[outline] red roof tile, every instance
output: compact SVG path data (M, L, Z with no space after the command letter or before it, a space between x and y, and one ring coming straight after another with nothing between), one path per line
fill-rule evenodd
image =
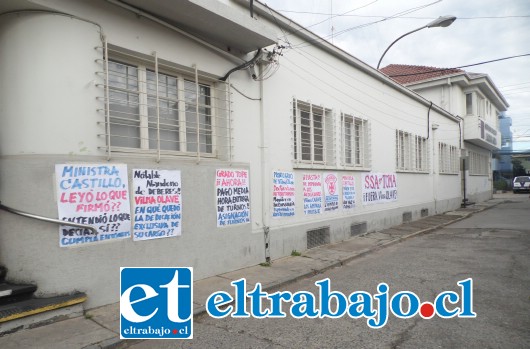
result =
M429 80L434 78L457 74L466 72L464 70L453 68L441 68L422 66L406 65L392 64L380 69L380 71L400 84L408 84L425 80Z

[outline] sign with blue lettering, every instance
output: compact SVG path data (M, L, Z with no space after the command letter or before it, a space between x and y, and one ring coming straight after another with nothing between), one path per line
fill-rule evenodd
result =
M394 202L398 200L397 175L394 173L362 173L362 205L369 205L383 203Z
M302 183L303 187L304 209L304 214L309 215L320 214L322 210L322 178L321 174L316 174L312 173L310 174L303 174L303 178Z
M136 169L132 171L134 194L134 212L133 238L135 241L178 236L181 235L182 206L181 185L181 174L178 170Z
M273 171L273 217L290 217L295 215L295 178L293 172Z
M128 185L127 166L123 164L57 164L55 168L57 191L58 213L60 219L64 221L90 225L97 229L98 235L88 229L69 227L68 225L60 226L60 247L71 246L117 239L130 238L131 221Z
M324 181L324 198L325 196L324 211L326 212L335 211L339 209L339 198L338 177L336 173L323 173Z
M241 169L218 169L216 172L215 187L216 189L217 227L223 227L240 224L250 223L250 203L249 180L249 171Z
M342 194L343 192L342 205L343 209L347 210L348 209L353 209L355 206L355 198L356 194L355 189L355 179L353 175L342 175Z
M192 268L121 268L120 275L120 338L125 339L193 339L193 275Z

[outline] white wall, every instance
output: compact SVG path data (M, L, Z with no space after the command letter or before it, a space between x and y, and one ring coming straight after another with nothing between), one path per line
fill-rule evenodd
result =
M0 263L10 268L10 278L38 283L40 294L52 294L77 290L89 292L88 308L118 301L118 271L120 266L194 266L196 279L260 263L265 257L263 226L271 226L271 257L276 258L290 254L292 249L305 250L307 228L330 226L332 242L348 238L350 223L367 222L369 230L377 230L401 223L403 212L409 212L418 219L421 210L427 208L431 214L457 208L460 202L460 176L437 174L437 142L459 145L458 124L433 109L427 123L428 103L423 103L358 70L329 54L310 46L286 51L277 73L260 83L251 80L246 71L235 72L229 81L247 96L258 100L251 100L232 90L233 161L171 157L165 158L158 164L153 158L139 155L113 154L111 163L126 163L129 169L138 168L178 169L182 171L183 201L182 237L139 242L125 240L75 248L58 248L58 226L29 220L0 211ZM0 78L0 198L3 204L51 217L57 217L53 172L55 164L106 162L104 133L100 114L102 90L96 86L101 65L96 60L103 56L95 47L101 45L99 27L81 20L49 14L2 15L0 25L0 76L8 78ZM106 3L53 0L46 2L59 10L99 22L110 44L147 55L157 52L159 58L187 67L196 64L201 71L221 77L235 65L208 49L166 28ZM292 97L332 109L335 120L335 156L340 156L340 112L367 119L371 127L371 168L356 171L339 165L327 168L294 166L292 150ZM430 164L428 173L398 173L398 202L367 206L361 204L361 174L369 171L395 173L395 129L429 138ZM348 212L341 211L313 216L304 216L301 177L305 173L354 174L357 184L356 208ZM223 229L215 228L214 169L226 167L250 169L251 223ZM296 176L296 213L293 218L271 219L271 183L273 170L294 171ZM439 126L435 132L431 130L432 123ZM298 39L291 37L294 45Z

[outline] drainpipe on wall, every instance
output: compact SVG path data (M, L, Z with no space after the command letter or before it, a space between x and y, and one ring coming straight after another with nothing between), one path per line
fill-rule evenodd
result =
M433 192L434 210L434 214L437 214L437 180L436 182L437 177L435 169L436 163L435 158L436 160L436 156L435 149L436 149L435 142L435 130L438 129L439 125L433 123L432 126L432 157L433 163L432 167L433 185ZM437 155L440 156L440 154ZM438 171L439 173L439 168Z
M266 143L266 133L264 109L264 96L263 79L259 79L260 101L259 109L260 125L260 157L262 174L261 172L261 183L262 213L261 211L262 219L262 224L264 235L265 259L266 263L270 263L270 235L269 218L270 220L269 203L268 199L270 191L269 185L268 156L268 147ZM263 73L263 66L259 63L258 66L260 77Z

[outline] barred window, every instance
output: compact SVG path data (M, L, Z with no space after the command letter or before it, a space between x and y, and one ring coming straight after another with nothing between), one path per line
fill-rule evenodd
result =
M400 130L396 130L396 171L413 172L420 172L425 173L429 171L428 147L428 143L426 138L419 136Z
M469 175L488 175L490 171L490 159L488 155L482 154L476 152L470 151L469 156Z
M105 112L107 151L120 151L212 157L218 157L222 154L227 159L230 151L229 102L229 93L224 83L213 82L209 79L200 80L197 69L191 69L180 71L155 57L147 57L117 52L113 58L114 50L109 49L105 57L112 56L104 63L105 91L105 108L99 109Z
M368 121L364 119L359 118L346 114L341 114L342 142L343 146L342 153L343 165L353 167L366 168L370 167L370 134Z
M445 143L440 142L438 143L439 157L439 174L459 174L459 149L455 146L449 145Z
M333 141L333 123L331 110L309 103L293 100L293 154L295 162L300 163L304 163L330 165L334 163L333 154L333 150L334 146Z

